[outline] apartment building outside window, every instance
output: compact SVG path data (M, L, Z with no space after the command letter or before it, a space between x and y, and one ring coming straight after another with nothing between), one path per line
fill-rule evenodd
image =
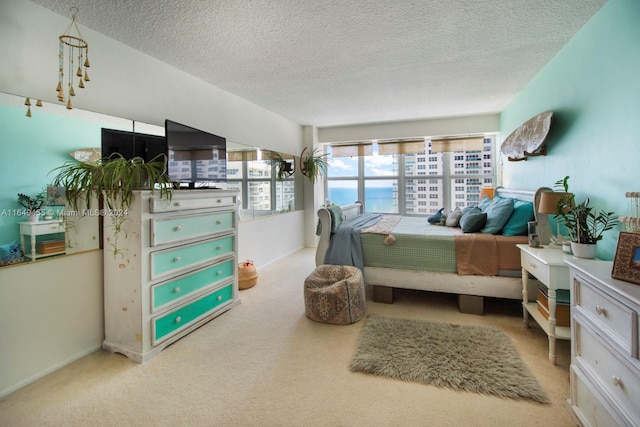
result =
M327 145L326 149L329 155L325 194L332 203L343 205L359 200L364 201L365 211L370 212L409 215L431 215L443 207L447 210L478 204L481 187L495 185L495 168L494 141L492 137L483 139L483 150L462 152L432 153L429 148L425 154L380 155L374 143L373 155L361 157L331 157L331 147Z

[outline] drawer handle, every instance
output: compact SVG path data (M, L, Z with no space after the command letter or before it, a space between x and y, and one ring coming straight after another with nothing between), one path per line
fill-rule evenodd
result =
M624 384L622 380L618 377L615 375L612 376L613 385L617 387L624 388Z
M222 224L223 223L219 220L217 220L216 223L218 225Z
M533 268L537 268L537 265L533 263L529 263L529 266Z
M217 199L217 203L222 203L222 200L221 199Z
M218 245L217 248L217 250L222 250L223 246L222 248L222 245Z
M174 230L175 231L181 231L182 229L183 228L179 225L175 227Z
M173 293L179 293L181 290L181 288L179 287L175 287L173 291Z
M179 257L174 257L173 261L176 262L180 262L181 258Z
M606 316L607 310L601 306L600 305L596 305L595 308L595 310L598 315L602 315Z
M175 319L175 323L180 323L182 320L181 316L177 316Z
M223 274L222 271L218 270L220 271L217 271L217 275L219 276Z
M222 301L223 298L222 295L220 295L217 297L217 301Z
M175 201L174 206L181 206L181 203L180 202L176 202Z

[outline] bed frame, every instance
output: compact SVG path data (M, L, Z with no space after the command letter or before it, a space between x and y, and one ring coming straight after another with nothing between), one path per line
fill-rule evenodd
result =
M460 276L456 274L402 270L364 266L364 284L373 286L373 300L376 302L393 303L393 288L400 288L458 294L459 309L463 312L477 314L483 314L483 297L492 297L521 300L523 296L522 279L521 273L513 277L495 276L482 276L468 275ZM321 224L321 233L316 252L316 266L323 264L331 235L331 217L328 209L320 208L317 213ZM538 205L540 192L551 190L547 188L541 188L536 191L520 190L508 190L499 186L496 190L496 196L512 198L525 201L534 202L534 207ZM361 202L341 207L347 219L362 214L363 206ZM536 297L538 284L537 280L529 280L528 296ZM539 218L536 212L536 220L543 223L543 227L550 227L546 218Z

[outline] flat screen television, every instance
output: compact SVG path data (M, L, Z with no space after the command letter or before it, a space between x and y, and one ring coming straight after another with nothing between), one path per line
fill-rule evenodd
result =
M167 154L167 147L165 137L159 136L112 129L102 128L101 137L101 155L104 160L117 153L121 154L126 159L130 159L134 157L141 157L146 163L151 161L161 154Z
M167 145L168 165L168 173L171 179L181 187L196 188L212 188L211 183L227 182L226 159L226 138L187 126L167 119L165 123L165 132Z

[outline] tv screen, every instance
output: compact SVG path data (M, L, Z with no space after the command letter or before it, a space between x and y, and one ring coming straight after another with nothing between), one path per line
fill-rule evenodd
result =
M101 157L107 159L115 153L121 154L126 159L130 159L134 157L141 157L145 162L149 162L155 159L160 154L167 154L166 137L112 129L102 128L101 149Z
M187 126L170 120L165 120L165 132L167 144L168 160L168 174L173 181L179 183L187 183L191 187L197 187L198 183L221 182L226 182L227 178L226 169L226 138Z

